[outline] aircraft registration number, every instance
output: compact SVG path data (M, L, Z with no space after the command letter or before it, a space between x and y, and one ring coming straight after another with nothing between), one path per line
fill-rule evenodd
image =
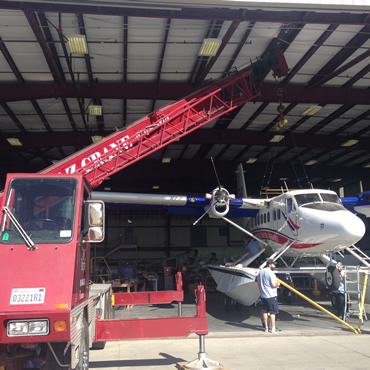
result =
M26 304L24 305L35 304L43 304L45 299L45 288L18 288L16 289L12 289L12 291L10 301L10 305L19 305Z

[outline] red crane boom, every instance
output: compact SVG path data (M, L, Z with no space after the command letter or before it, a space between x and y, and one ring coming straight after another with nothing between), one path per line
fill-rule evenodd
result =
M65 174L82 173L90 183L92 187L98 186L106 177L111 175L176 140L205 125L211 121L258 97L259 93L255 85L253 74L265 74L273 68L275 74L282 75L288 71L282 53L277 52L266 61L260 61L246 70L226 77L211 85L201 89L181 100L160 109L139 120L122 130L105 137L101 141L86 148L47 168L40 172L46 174L58 173Z

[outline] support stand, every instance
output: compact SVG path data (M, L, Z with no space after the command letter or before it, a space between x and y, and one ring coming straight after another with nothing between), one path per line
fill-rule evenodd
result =
M177 363L177 368L181 370L213 369L214 370L228 370L224 367L219 362L208 359L205 350L205 334L201 334L197 333L199 337L199 349L198 358L188 363ZM203 285L199 285L195 292L197 308L197 315L201 317L206 317L205 298L205 290Z
M190 362L186 363L179 363L177 364L177 368L181 370L193 370L204 369L223 370L227 370L227 368L226 368L218 362L210 359L207 357L207 353L205 351L205 335L199 335L199 349L198 358Z

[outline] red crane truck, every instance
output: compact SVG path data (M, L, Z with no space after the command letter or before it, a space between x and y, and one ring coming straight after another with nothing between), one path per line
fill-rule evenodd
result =
M260 61L247 70L231 74L183 99L161 109L48 168L37 174L21 173L8 174L4 191L0 199L2 212L0 236L0 274L1 286L0 309L0 369L14 369L31 353L34 368L47 369L88 369L89 348L100 345L106 341L135 338L178 337L196 333L203 336L208 333L208 323L205 311L204 294L201 287L197 290L197 315L193 317L123 320L112 320L111 284L89 284L90 243L98 243L104 240L104 202L90 200L91 190L102 182L105 178L245 103L258 97L259 93L254 82L255 73L266 74L272 68L278 76L288 73L283 54L278 52L266 60ZM128 300L117 294L114 301L122 304L182 301L181 278L176 291L131 294Z

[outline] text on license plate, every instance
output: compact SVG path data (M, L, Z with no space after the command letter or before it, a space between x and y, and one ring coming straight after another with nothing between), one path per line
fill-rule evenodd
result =
M15 288L17 289L12 289L12 291L10 301L10 305L33 304L43 304L45 299L45 288Z

